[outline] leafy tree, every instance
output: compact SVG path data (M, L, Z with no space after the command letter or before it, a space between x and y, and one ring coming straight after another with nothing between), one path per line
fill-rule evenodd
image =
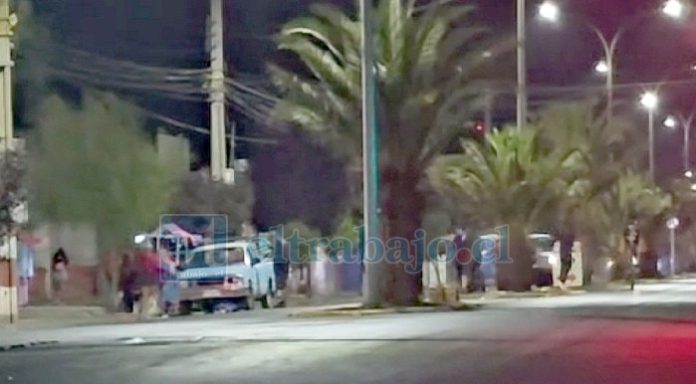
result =
M240 229L243 222L251 218L254 201L253 185L247 175L238 175L234 185L230 185L212 180L208 171L204 169L198 172L191 173L183 178L180 188L174 198L172 211L177 214L196 215L225 215L227 219L227 224L232 231Z
M50 64L58 55L53 48L50 29L44 25L34 11L33 1L27 0L18 0L16 8L19 22L16 28L14 41L16 55L15 59L16 65L14 72L15 80L15 106L16 122L19 128L29 127L34 124L43 100L51 87L52 76Z
M500 289L525 290L530 288L532 281L533 250L528 244L527 237L529 233L553 222L563 201L583 187L577 180L584 167L579 152L572 151L561 156L541 145L538 131L534 129L517 132L510 129L494 132L487 136L485 144L466 140L463 154L441 156L430 170L431 180L437 189L457 203L465 216L480 228L492 228L498 226L507 226L509 235L510 253L513 263L497 265Z
M286 242L283 250L286 254L294 268L298 268L300 272L300 277L305 283L304 289L307 295L311 295L312 290L311 271L311 256L316 253L316 249L312 249L312 242L318 240L321 236L321 232L299 221L293 221L284 225L283 231ZM295 245L291 240L293 237L298 241Z
M36 134L31 147L31 165L32 195L36 209L41 218L54 222L91 224L96 228L101 251L121 248L130 245L135 232L156 227L160 214L167 212L174 187L174 176L165 165L160 163L155 147L141 132L141 122L132 105L111 95L89 92L84 95L80 106L71 106L58 97L48 98L42 106Z
M464 122L477 112L482 79L494 56L507 47L484 40L486 29L472 21L474 7L449 3L417 9L414 1L382 0L375 13L376 70L379 84L379 120L381 140L382 209L386 235L413 239L415 232L421 225L427 198L420 188L426 170L435 156L462 132ZM317 134L317 140L330 147L352 165L357 165L361 148L361 33L359 20L352 14L347 14L333 6L319 4L311 7L311 15L291 21L282 28L278 37L279 47L294 54L304 66L295 72L273 65L269 66L273 80L283 96L274 112L275 119ZM417 303L420 287L420 274L407 274L402 263L387 268L385 301L398 305ZM419 263L412 249L409 262Z
M664 225L664 219L674 205L673 196L661 190L643 176L629 172L620 177L609 191L601 196L599 209L593 209L599 220L595 220L598 226L608 237L608 246L612 255L620 258L626 254L623 250L623 233L625 229L632 220L638 220L640 224L640 231L649 251L647 256L648 260L641 260L641 272L646 275L656 275L656 259L652 252L655 232Z
M559 153L575 150L581 153L586 173L579 175L578 183L584 187L577 193L563 202L555 226L573 230L582 240L585 258L603 255L617 256L623 243L621 235L627 224L628 215L651 216L649 207L637 208L646 204L663 205L664 194L634 172L641 168L647 150L645 139L633 131L634 127L628 119L616 115L610 126L601 107L596 107L592 102L556 104L544 110L539 117L537 126L546 145ZM647 224L642 230L648 230L653 227ZM650 238L652 234L645 233L645 239ZM654 196L653 201L647 196Z
M15 232L19 224L17 221L16 210L26 203L27 194L26 190L25 173L26 173L25 164L26 159L23 151L17 149L5 150L3 147L0 151L0 238Z

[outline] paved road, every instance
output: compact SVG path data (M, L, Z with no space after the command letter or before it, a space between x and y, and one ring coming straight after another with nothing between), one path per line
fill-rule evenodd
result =
M0 352L0 384L9 377L16 383L272 383L497 383L695 383L696 376L696 280L682 280L669 283L644 285L636 292L614 292L540 299L506 300L477 311L320 319L291 319L282 311L237 314L232 316L195 318L160 323L68 328L31 334L2 335L0 341L55 340L59 345Z

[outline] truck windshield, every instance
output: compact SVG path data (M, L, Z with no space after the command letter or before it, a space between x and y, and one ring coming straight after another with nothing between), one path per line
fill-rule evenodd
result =
M234 247L220 248L200 250L195 250L190 253L189 254L182 266L184 269L193 268L200 268L217 267L244 262L244 248L236 246Z

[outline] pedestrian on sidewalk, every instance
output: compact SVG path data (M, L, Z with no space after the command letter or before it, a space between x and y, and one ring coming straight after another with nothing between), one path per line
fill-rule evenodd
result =
M573 263L572 253L574 245L575 238L573 232L566 232L561 235L560 242L560 271L559 278L561 289L566 289L566 282Z
M61 246L53 255L51 266L51 271L52 293L55 301L61 304L63 297L63 292L66 284L69 278L69 274L68 270L69 266L69 259L63 248Z
M138 259L137 284L140 290L140 294L137 313L144 318L158 316L160 313L159 299L160 293L160 267L159 254L155 251L153 242L148 241L145 245L144 249L139 250L138 255Z
M170 251L168 241L162 240L159 245L158 250L160 263L161 299L160 305L164 316L178 314L179 310L180 294L180 289L177 277L178 263L174 256Z
M136 299L136 283L137 275L133 266L133 262L130 254L124 254L123 257L120 268L119 279L119 290L121 293L121 305L123 310L128 313L133 313Z

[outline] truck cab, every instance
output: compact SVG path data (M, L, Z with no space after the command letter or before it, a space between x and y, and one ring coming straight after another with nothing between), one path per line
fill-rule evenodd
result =
M270 248L264 247L254 240L238 240L229 242L205 245L191 250L181 264L177 277L182 286L181 293L181 308L189 309L196 306L206 311L211 311L215 304L224 301L243 299L247 309L254 309L256 301L261 301L262 305L267 308L273 306L277 291L273 264L274 260Z

